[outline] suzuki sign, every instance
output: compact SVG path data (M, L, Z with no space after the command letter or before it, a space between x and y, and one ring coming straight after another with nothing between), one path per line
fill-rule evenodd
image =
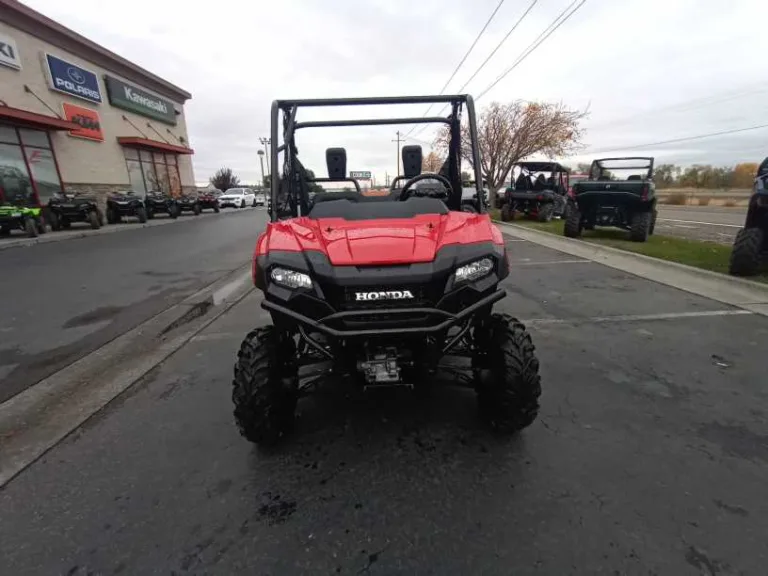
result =
M102 103L102 98L98 81L96 74L85 68L46 53L45 58L48 70L51 89L95 103Z
M6 35L0 34L0 65L9 67L17 70L21 70L21 62L17 46L14 39Z

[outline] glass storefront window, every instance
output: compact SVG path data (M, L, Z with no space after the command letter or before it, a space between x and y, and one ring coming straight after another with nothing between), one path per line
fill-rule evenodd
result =
M169 166L168 170L170 182L170 188L172 196L180 196L182 192L182 188L178 170L175 166Z
M28 205L34 203L34 193L31 180L28 175L21 149L18 145L0 144L0 192L5 201L13 204Z
M25 148L25 152L28 164L36 185L39 198L41 204L45 204L55 193L60 192L62 188L52 151L39 148Z
M26 146L31 146L50 149L50 144L47 133L45 131L29 129L19 129L22 144Z
M150 162L141 162L145 185L147 191L154 191L159 190L159 184L155 173L154 164Z
M0 125L0 142L5 143L16 144L20 143L15 129L11 127L7 126Z
M164 164L166 163L164 154L160 153L154 153L154 159L155 163L160 164Z
M131 148L125 148L124 151L124 155L127 160L139 160L139 155L138 150Z
M167 164L169 165L176 166L177 164L177 156L173 154L167 154L166 156Z
M168 169L166 165L159 163L155 163L156 171L158 179L158 183L161 190L166 194L170 192L171 190L168 173Z
M138 160L131 160L127 159L126 162L128 170L130 185L131 189L140 194L144 194L146 191L146 186L143 175L141 165Z
M148 162L152 162L152 156L150 152L145 150L141 150L140 153L140 160Z

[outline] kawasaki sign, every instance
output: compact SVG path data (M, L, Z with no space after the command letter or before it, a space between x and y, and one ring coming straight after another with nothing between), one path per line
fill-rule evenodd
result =
M106 74L104 78L110 104L114 106L126 110L173 125L177 124L175 109L173 103L165 99L147 92L135 86L126 83Z

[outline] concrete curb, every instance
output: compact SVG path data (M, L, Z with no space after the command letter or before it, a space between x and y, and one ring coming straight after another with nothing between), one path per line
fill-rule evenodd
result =
M746 279L728 276L682 264L633 253L614 248L594 244L528 228L523 226L495 221L505 234L529 241L571 255L583 258L591 261L666 285L759 314L768 316L768 285Z
M192 338L254 290L249 281L251 272L249 264L228 273L210 285L101 347L10 399L0 405L0 488L130 387L187 343Z
M98 230L87 228L70 231L47 232L43 235L33 238L20 238L0 240L0 251L12 248L25 247L48 243L65 241L146 228L153 228L161 226L197 221L202 217L206 218L219 217L250 212L259 208L247 207L243 209L233 209L229 211L223 211L218 214L204 212L197 217L187 215L181 216L177 219L163 218L142 224L137 222L133 222L122 224L106 224Z

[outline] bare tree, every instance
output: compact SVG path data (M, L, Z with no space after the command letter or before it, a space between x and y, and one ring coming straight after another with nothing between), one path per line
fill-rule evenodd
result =
M241 183L238 177L234 175L233 170L227 167L223 167L216 172L210 179L210 183L216 188L220 190L225 191L230 188L236 187Z
M426 156L423 161L423 171L436 173L439 172L444 162L444 158L441 157L433 151L430 151Z
M516 101L506 104L494 102L485 108L478 119L478 141L481 159L481 172L489 188L489 204L494 207L497 191L501 188L514 164L535 154L543 154L549 157L568 156L580 148L583 131L579 123L588 115L586 111L571 110L561 103L552 103ZM465 123L462 127L462 157L473 166L473 160L470 145L469 127ZM438 135L434 145L440 151L448 150L449 132L446 126Z

